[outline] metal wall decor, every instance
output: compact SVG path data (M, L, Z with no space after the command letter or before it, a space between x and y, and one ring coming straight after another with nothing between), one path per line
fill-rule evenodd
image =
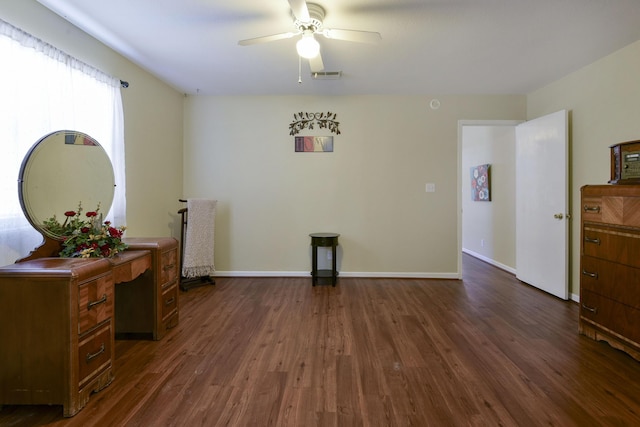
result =
M315 113L303 112L294 113L294 121L289 125L290 135L295 135L304 129L312 129L316 126L320 129L327 129L338 136L340 133L339 126L339 122L336 121L336 114L329 112L317 112Z

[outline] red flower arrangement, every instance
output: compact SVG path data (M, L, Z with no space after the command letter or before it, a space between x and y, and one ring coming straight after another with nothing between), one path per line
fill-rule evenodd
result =
M83 258L98 257L111 257L124 250L128 247L122 240L122 236L126 227L122 226L118 227L113 227L110 221L102 221L102 216L99 212L99 204L95 211L90 211L85 214L86 219L81 218L82 208L80 204L77 211L69 211L65 212L65 220L63 224L59 226L58 234L61 236L63 249L60 253L60 257L79 257ZM48 221L55 221L55 217Z

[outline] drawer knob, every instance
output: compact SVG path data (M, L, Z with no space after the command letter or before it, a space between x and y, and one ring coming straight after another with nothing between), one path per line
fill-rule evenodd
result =
M584 205L583 208L584 212L596 212L596 213L600 212L600 206L594 206Z
M586 241L584 242L600 245L600 239L598 238L592 238L585 236L584 240Z
M584 304L582 304L582 308L592 313L596 314L597 312L597 308L593 307L590 307Z
M108 295L104 294L103 295L99 300L95 301L89 301L87 307L88 310L91 310L94 306L102 304L106 302L107 300L107 296Z
M168 306L172 305L175 301L175 298L173 297L171 298L170 298L165 301L165 305Z
M86 357L86 361L87 363L91 361L93 359L97 357L105 351L105 345L103 342L100 348L97 352L93 353L87 353Z
M583 275L597 279L598 278L598 274L597 272L595 273L589 272L585 270L583 270L582 273Z

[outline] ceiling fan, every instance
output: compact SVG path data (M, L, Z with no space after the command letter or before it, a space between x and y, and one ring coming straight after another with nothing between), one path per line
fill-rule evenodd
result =
M296 43L296 48L299 55L309 60L311 72L320 72L325 69L320 52L320 46L314 35L318 34L330 39L342 40L365 43L377 43L382 39L379 32L323 28L323 22L326 12L320 5L313 3L308 3L304 0L288 0L294 20L295 32L288 32L242 40L237 43L243 46L274 41L301 35L300 40Z

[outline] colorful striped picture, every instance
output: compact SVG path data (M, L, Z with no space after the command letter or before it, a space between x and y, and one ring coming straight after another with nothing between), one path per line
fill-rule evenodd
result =
M333 152L333 136L296 136L295 139L295 152Z

